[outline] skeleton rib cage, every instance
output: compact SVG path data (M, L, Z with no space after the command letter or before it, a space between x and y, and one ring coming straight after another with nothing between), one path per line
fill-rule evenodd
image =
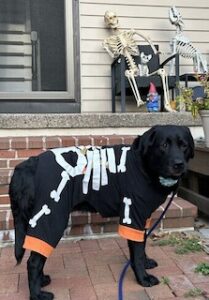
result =
M53 191L50 192L49 197L51 200L57 203L61 200L61 195L66 186L70 180L74 177L79 175L83 175L82 184L82 193L87 195L90 181L90 178L92 178L92 190L99 191L102 186L108 185L108 181L107 168L110 173L122 173L126 172L126 161L127 153L130 149L130 146L123 145L120 150L120 157L119 164L116 164L116 159L115 152L113 147L96 147L92 146L80 147L71 147L51 149L50 151L54 154L54 158L56 162L62 169L60 176L60 181ZM33 228L38 224L39 219L46 215L50 215L52 211L50 207L45 202L40 211L35 214L29 221L30 226ZM64 155L66 154L73 153L77 154L77 161L75 166L71 165L64 157Z

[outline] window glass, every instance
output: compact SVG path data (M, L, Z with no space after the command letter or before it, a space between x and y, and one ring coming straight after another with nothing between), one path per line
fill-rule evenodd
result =
M67 0L0 0L0 93L7 93L18 92L27 94L27 96L37 94L37 92L61 92L65 92L65 98L67 91L72 97L73 91L73 63L72 59L73 55L72 38L72 6L71 1ZM65 31L68 27L68 32Z

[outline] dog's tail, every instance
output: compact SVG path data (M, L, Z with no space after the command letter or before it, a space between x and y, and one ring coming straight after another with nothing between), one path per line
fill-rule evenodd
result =
M31 218L32 210L34 205L35 193L35 188L34 179L38 158L36 157L32 157L27 160L21 163L15 168L9 187L9 193L10 197L12 214L13 214L15 233L15 257L17 261L17 264L20 264L24 255L25 250L23 247L23 245L28 226L29 219Z

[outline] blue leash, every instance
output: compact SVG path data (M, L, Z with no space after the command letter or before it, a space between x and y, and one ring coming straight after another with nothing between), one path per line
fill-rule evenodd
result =
M126 264L124 266L121 273L119 278L118 289L118 300L123 300L123 281L127 270L130 264L130 260L128 260ZM176 191L174 191L171 197L164 210L159 218L153 225L146 234L146 239L149 236L158 225L161 221L169 207L171 203L172 202L175 195Z

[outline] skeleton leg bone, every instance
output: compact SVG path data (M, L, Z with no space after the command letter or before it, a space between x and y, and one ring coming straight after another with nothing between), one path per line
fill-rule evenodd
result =
M137 103L137 105L138 107L142 105L144 105L144 103L141 98L139 93L135 78L131 71L127 70L125 72L125 76L127 77L129 82L135 98Z
M169 101L169 94L168 87L166 83L167 79L167 76L164 69L160 69L159 72L160 77L161 75L162 85L163 83L164 97L164 106L166 111L170 112L174 112L176 111L172 109Z
M51 211L48 207L47 205L43 205L41 210L31 219L30 218L29 223L33 229L35 226L36 228L37 222L43 215L48 215L52 212Z
M162 68L154 72L149 74L149 76L156 74L158 74L161 78L163 86L164 94L164 106L166 110L166 111L171 112L176 112L176 111L172 109L169 101L169 95L168 84L166 83L167 81L167 75L164 69Z

